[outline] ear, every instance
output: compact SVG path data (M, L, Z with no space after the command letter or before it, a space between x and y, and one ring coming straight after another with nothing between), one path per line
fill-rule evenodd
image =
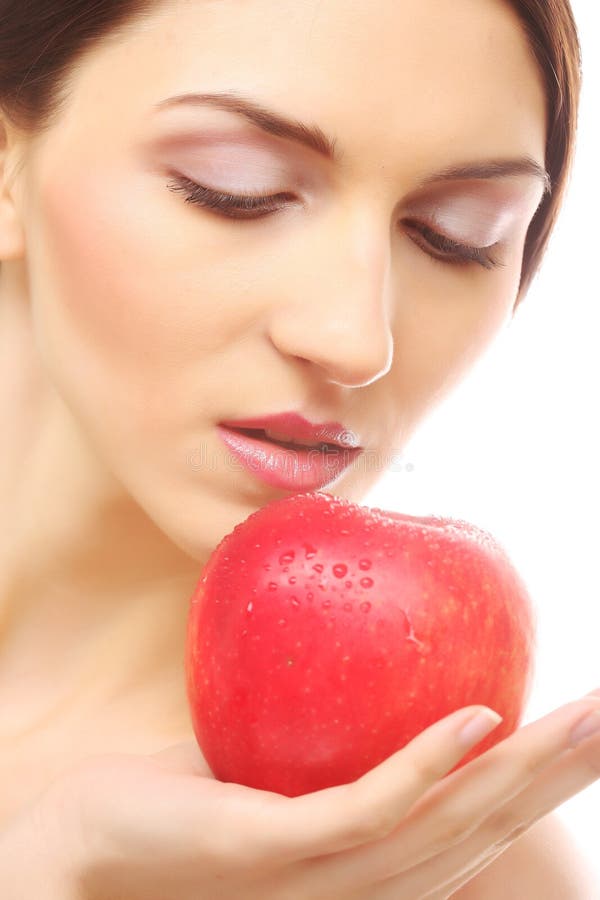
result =
M21 258L25 253L25 238L21 220L20 210L17 202L18 190L18 167L19 159L18 155L19 145L14 131L0 110L0 261Z

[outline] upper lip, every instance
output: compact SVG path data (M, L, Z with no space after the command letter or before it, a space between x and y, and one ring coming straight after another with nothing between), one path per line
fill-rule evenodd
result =
M219 424L228 427L238 429L256 429L268 432L268 436L276 440L292 442L308 446L313 446L320 443L334 444L347 449L360 448L360 441L358 435L353 431L342 424L337 422L312 423L297 412L285 412L267 416L241 420L230 420Z

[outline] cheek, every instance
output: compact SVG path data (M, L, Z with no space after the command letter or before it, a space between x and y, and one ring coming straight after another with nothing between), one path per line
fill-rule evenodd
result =
M186 326L184 306L170 301L177 288L153 253L147 239L149 225L137 211L134 199L96 181L62 190L55 185L43 195L44 246L46 250L46 268L50 270L50 285L56 295L52 307L68 329L75 345L85 346L98 360L103 359L115 375L132 377L135 382L139 373L147 369L149 360L160 364L172 341Z
M34 218L37 234L30 234L32 289L38 338L47 362L63 391L79 401L78 409L93 403L96 417L105 416L107 434L118 427L125 434L129 422L145 437L163 427L176 427L193 407L196 417L202 402L198 395L210 354L231 341L239 322L239 305L234 289L228 290L227 272L213 266L214 258L200 243L183 248L176 215L171 222L144 183L133 178L88 178L73 171L70 178L46 178L37 195L40 208Z
M520 261L516 252L503 269L494 272L459 275L435 266L425 290L415 283L411 302L402 304L395 325L395 365L393 371L394 394L405 430L412 431L427 411L443 399L466 376L510 319L518 288Z

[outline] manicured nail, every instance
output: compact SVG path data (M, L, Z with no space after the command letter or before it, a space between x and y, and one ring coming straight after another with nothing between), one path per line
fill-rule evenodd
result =
M576 747L584 740L600 731L600 710L593 710L575 725L570 734L570 743L572 747Z
M502 720L502 716L492 710L486 709L477 713L463 726L458 735L460 743L466 747L469 747L480 741L483 737L491 732Z

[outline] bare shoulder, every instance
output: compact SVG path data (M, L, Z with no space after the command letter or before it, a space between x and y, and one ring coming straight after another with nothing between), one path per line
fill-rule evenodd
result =
M452 895L452 900L504 900L508 897L526 898L530 900L600 900L600 886L570 831L556 814L552 813L539 820L517 839L498 857L477 875Z

